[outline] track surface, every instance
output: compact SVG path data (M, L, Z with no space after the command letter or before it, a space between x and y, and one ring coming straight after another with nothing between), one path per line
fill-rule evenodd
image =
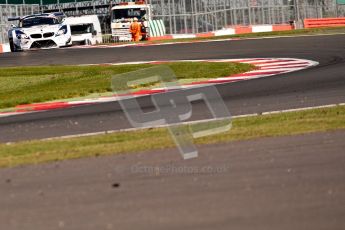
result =
M254 229L271 230L311 229L338 230L345 228L345 191L344 180L345 176L344 131L288 137L270 138L200 147L200 158L183 162L175 149L145 153L78 160L0 170L0 228L8 230L103 229L184 229L188 230L231 229L241 230ZM23 65L117 62L166 59L236 58L259 57L290 57L308 59L321 62L318 67L290 74L218 86L220 92L233 115L345 102L345 51L344 36L308 37L222 42L119 49L54 50L0 55L0 66ZM126 120L117 103L106 103L97 105L0 119L0 141L11 141L128 127ZM159 166L163 170L184 168L184 173L157 171L147 173L142 171L144 166L149 167ZM196 102L193 106L194 118L198 119L206 116L203 104ZM217 171L212 173L188 173L189 170L200 170L205 166ZM143 98L141 102L149 106L149 98Z
M181 161L176 149L129 155L77 160L38 166L0 170L0 217L1 229L12 230L24 229L29 230L81 229L85 230L106 229L130 230L134 229L147 230L163 229L208 230L228 229L245 230L289 230L293 229L334 230L341 230L345 228L345 186L344 182L345 172L345 153L338 150L345 148L344 131L336 132L263 139L200 147L201 157L191 161ZM160 167L160 171L149 171L150 167ZM191 173L204 168L211 167L201 173Z
M157 60L202 59L281 57L309 59L320 62L319 66L306 70L283 75L217 86L231 113L235 115L312 106L345 102L345 35L336 35L334 36L319 36L288 38L232 41L222 41L207 43L203 43L139 47L114 48L104 49L100 48L84 49L45 50L12 54L6 54L0 55L0 66L33 65L60 64L81 64ZM5 118L0 118L0 142L5 142L43 138L122 129L131 127L119 106L116 102L87 106ZM205 106L201 103L194 103L192 119L210 118L206 112ZM147 106L151 105L149 97L144 97L140 103Z

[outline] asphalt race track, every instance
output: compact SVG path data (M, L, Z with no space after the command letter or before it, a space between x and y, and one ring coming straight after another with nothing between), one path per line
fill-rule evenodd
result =
M106 157L92 158L4 169L0 171L0 229L13 230L21 229L32 230L79 229L91 230L98 229L165 229L208 230L212 229L261 230L288 230L295 229L332 230L345 229L345 141L345 132L341 130L333 132L317 133L275 138L266 138L199 147L200 157L194 160L182 161L176 149ZM46 50L0 55L0 66L59 64L83 64L153 60L282 57L307 59L320 62L319 66L298 72L217 86L226 104L233 115L341 103L345 103L345 35L230 41L143 47ZM16 141L126 128L130 125L116 102L0 118L0 142ZM193 103L193 120L208 117L203 103ZM141 104L150 108L150 97L140 99Z
M184 44L142 47L108 48L46 50L0 55L0 66L31 65L66 64L112 63L119 62L155 60L208 59L246 58L275 57L301 58L320 62L319 66L301 71L277 76L216 86L233 116L238 115L269 111L306 107L345 102L345 35L335 35L333 36L319 36L231 41L222 41L207 43ZM94 105L17 116L4 118L0 118L0 142L7 142L63 136L131 128L117 102ZM193 103L193 119L209 118L209 114L205 114L206 109L203 103ZM145 97L140 100L143 106L151 106L150 97Z

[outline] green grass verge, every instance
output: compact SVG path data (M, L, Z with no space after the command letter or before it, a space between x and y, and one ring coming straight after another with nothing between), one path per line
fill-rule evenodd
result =
M113 75L124 73L150 67L153 66L149 64L144 64L140 65L102 66L51 66L29 67L22 67L0 68L0 108L8 108L23 104L42 102L69 98L82 97L93 94L100 94L112 91L111 86L111 79ZM167 64L175 73L178 79L184 82L194 80L202 80L206 78L215 78L228 76L234 74L245 72L256 68L252 65L237 63L205 63L177 62Z
M0 167L8 167L25 164L29 164L86 157L145 151L159 149L163 149L175 146L166 129L151 129L139 131L123 132L88 137L43 141L38 141L22 142L10 144L0 144ZM345 105L332 108L318 109L304 111L244 118L233 119L233 128L228 132L217 135L206 137L195 139L196 144L204 144L221 143L240 140L245 140L263 137L271 137L324 131L328 131L340 129L345 129Z

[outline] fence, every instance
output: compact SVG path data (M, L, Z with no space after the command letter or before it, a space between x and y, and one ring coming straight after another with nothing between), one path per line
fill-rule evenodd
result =
M336 7L335 1L324 0L322 5L319 1L308 0L310 1L298 0L148 0L153 5L154 13L156 19L163 19L165 25L168 33L172 34L187 33L199 33L217 30L234 25L274 24L288 23L291 21L301 21L305 18L310 18L333 17L344 15L344 7L340 5Z
M83 2L88 1L90 0L0 0L0 4L34 4L47 5L61 3L79 2Z
M168 33L174 34L185 33L196 33L207 32L221 29L230 25L266 24L285 23L294 19L293 6L288 5L284 5L282 1L258 0L249 0L244 1L236 0L233 1L223 0L151 0L151 2L154 7L154 14L156 18L163 19L167 28Z
M8 42L7 39L7 32L13 22L11 23L7 21L8 16L9 17L13 17L31 14L39 12L39 5L0 5L0 44Z

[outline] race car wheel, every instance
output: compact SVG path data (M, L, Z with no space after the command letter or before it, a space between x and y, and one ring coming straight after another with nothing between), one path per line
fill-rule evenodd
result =
M9 40L10 48L11 52L16 52L15 45L14 47L13 39L11 39Z

